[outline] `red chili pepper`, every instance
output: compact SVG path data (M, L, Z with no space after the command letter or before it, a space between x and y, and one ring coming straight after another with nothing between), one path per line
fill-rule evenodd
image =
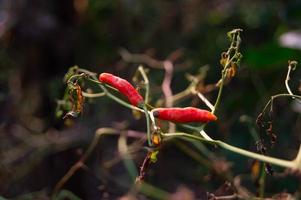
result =
M143 98L133 86L126 80L109 73L103 73L99 75L99 79L100 81L109 85L110 85L115 88L121 93L128 98L128 99L132 105L137 106L141 106L144 101Z
M180 108L176 108L172 107L174 108L157 108L152 111L154 116L155 117L159 119L164 120L172 121L178 123L200 122L205 123L217 120L217 117L209 111L195 108L193 107Z

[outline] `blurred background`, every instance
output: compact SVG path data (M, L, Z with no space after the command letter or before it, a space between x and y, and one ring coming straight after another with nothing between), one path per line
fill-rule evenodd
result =
M207 65L207 72L204 84L216 83L220 76L220 54L230 46L226 33L235 28L243 28L241 50L243 58L237 74L225 89L217 115L219 119L215 125L210 125L207 130L212 137L249 150L256 151L256 142L249 132L260 132L256 126L255 120L272 94L286 93L284 82L286 76L288 60L299 60L301 47L301 1L245 1L231 0L227 1L179 0L174 1L118 0L55 0L51 1L31 0L0 0L0 195L6 198L25 199L48 199L56 183L80 157L91 141L97 128L104 127L114 127L145 132L145 123L143 118L136 120L131 111L105 97L85 102L84 111L78 119L66 121L56 115L57 100L63 97L66 85L63 81L64 76L70 67L76 65L97 73L110 72L130 80L141 63L148 69L148 74L151 84L151 103L155 105L162 96L161 86L165 71L154 64L132 60L131 55L137 54L146 56L157 61L172 60L174 69L171 87L174 94L184 90L189 84L186 74L196 74ZM176 140L162 147L157 162L151 166L146 177L146 181L157 188L171 194L173 199L206 199L208 195L229 195L243 191L251 195L258 195L260 174L258 164L252 160L221 149L206 145L198 149L185 142ZM118 137L107 137L102 140L86 163L86 168L76 172L63 188L82 199L126 199L131 185L128 173L120 160L110 162L114 157L118 157L117 143ZM267 145L267 154L285 159L293 159L299 146L301 133L300 104L288 98L281 98L274 103L273 130L278 137L272 148L265 132L260 134ZM274 175L264 175L264 196L268 197L286 195L298 196L300 189L300 174L273 166ZM299 66L291 75L290 85L293 92L300 95L300 85L301 70ZM177 106L189 106L204 107L201 101L193 96L178 103ZM134 162L139 168L147 151L141 150L136 152ZM213 102L216 95L216 90L205 95ZM139 194L137 199L153 199L152 195Z

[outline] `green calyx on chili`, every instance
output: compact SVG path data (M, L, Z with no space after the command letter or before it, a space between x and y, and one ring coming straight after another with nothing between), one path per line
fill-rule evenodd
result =
M152 110L153 116L159 119L164 120L170 121L178 123L184 123L197 122L206 123L212 121L216 121L217 117L209 111L192 107L188 107L182 108L172 107L174 108L157 108Z
M131 104L135 106L140 107L143 105L144 101L143 97L139 94L137 90L126 80L112 74L108 73L103 73L99 75L99 81L107 84L115 88L122 94L127 97L127 98Z

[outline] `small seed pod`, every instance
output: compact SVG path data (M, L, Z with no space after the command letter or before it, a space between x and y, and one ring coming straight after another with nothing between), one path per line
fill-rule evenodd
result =
M99 79L100 81L109 85L115 88L122 94L127 97L131 104L135 106L141 107L144 101L143 98L133 86L126 80L109 73L103 73L99 75Z
M197 122L206 123L208 122L217 120L217 117L209 111L196 108L192 107L187 107L185 108L157 108L152 110L154 117L158 118L158 119L170 121L178 123L184 123Z

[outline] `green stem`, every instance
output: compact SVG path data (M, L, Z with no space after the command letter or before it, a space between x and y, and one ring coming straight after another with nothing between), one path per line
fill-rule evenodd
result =
M110 98L120 104L130 109L135 110L142 112L143 112L145 111L128 103L115 96L108 91L102 84L99 84L99 85L104 92L105 92L106 96Z
M144 103L143 107L146 119L147 127L147 135L148 145L151 146L152 146L151 134L150 125L150 119L148 111L146 106Z
M290 161L276 158L271 157L260 154L255 153L239 148L228 144L218 140L214 140L217 145L223 148L236 153L242 155L255 159L265 162L280 166L288 168L295 168L296 165L295 165L294 161Z
M148 145L151 146L152 146L151 134L150 125L150 117L147 109L147 105L149 100L149 81L147 76L142 66L138 66L140 67L138 69L142 76L144 80L145 86L145 99L144 103L143 108L145 114L147 126L147 135Z
M294 162L297 169L301 170L301 146L300 144L298 154L297 155L293 162Z
M176 133L162 133L160 134L164 137L184 137L196 140L200 140L199 141L211 144L215 144L216 143L215 141L207 140L201 137L199 137L195 135L188 134L183 132L180 132Z
M144 69L143 69L142 65L141 67L140 65L138 69L142 76L144 80L145 86L145 104L148 104L149 98L149 81Z
M284 167L289 168L296 168L296 163L300 161L301 161L301 157L300 155L300 160L296 159L292 161L285 160L271 157L256 153L245 150L228 144L218 140L207 140L207 139L185 133L169 133L163 134L164 133L160 134L164 137L185 137L190 138L195 140L199 140L199 141L217 145L225 149L236 153L242 155L265 162ZM300 151L301 153L301 149L300 147Z
M72 79L76 78L78 81L78 79L83 77L85 75L82 73L80 74L75 74L70 77L67 81L67 85L68 83L72 83Z
M212 114L215 114L216 112L216 110L220 102L220 101L222 94L224 84L224 80L226 75L225 74L225 70L223 70L222 73L221 81L220 86L218 93L217 98L214 105L214 109L212 110Z
M227 54L228 56L227 61L223 68L222 73L221 81L219 90L218 95L216 101L214 105L214 109L212 111L213 114L215 114L217 108L220 102L221 97L224 85L224 81L226 77L227 73L227 71L226 71L231 64L238 55L239 53L240 40L238 40L239 36L239 34L241 30L235 30L237 31L232 34L234 34L231 40L232 40L229 48L228 49ZM230 58L229 58L231 55L231 51L233 51L234 49L234 55Z
M88 70L82 68L78 68L78 72L81 72L86 74L92 77L96 77L97 80L97 73L92 72Z
M95 98L104 96L107 94L105 92L97 93L92 93L82 92L82 94L84 97L91 98Z

